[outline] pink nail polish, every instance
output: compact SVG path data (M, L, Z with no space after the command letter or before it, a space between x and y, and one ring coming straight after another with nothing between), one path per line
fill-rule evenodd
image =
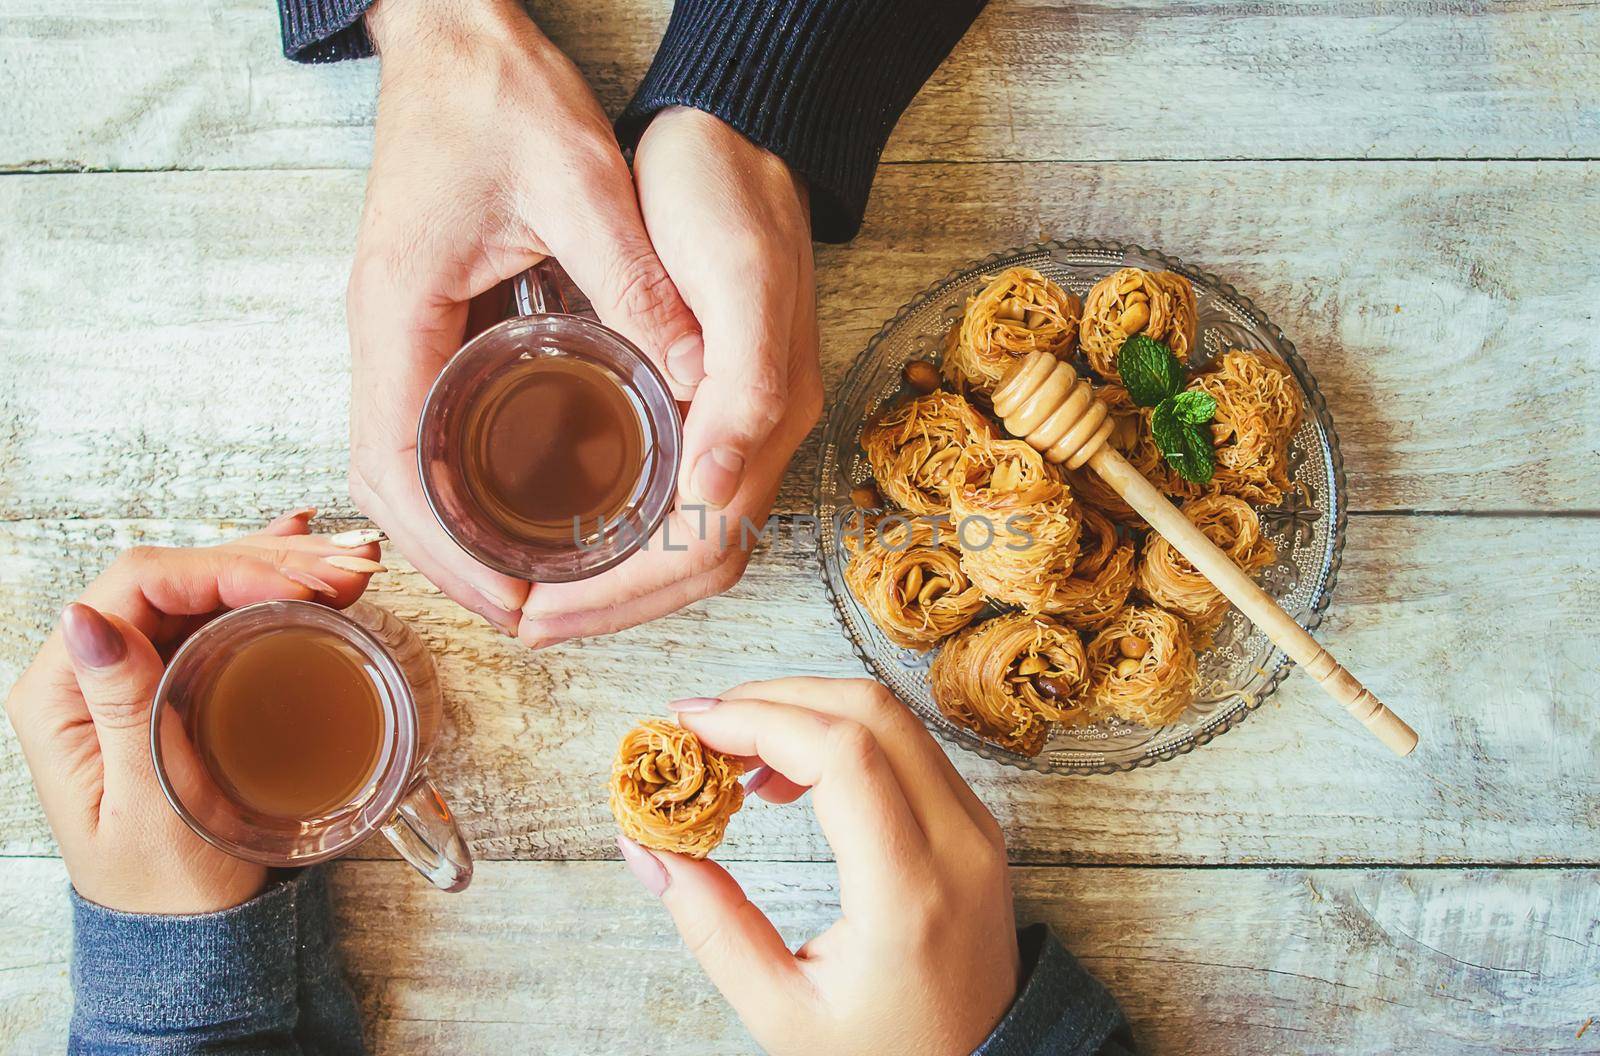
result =
M289 580L323 595L330 597L337 597L337 590L325 581L314 575L305 571L285 566L281 566L276 569L280 575Z
M62 615L62 632L69 653L79 664L91 668L108 668L122 660L126 653L126 643L121 633L98 611L86 605L74 603L67 606Z
M653 853L625 836L619 836L616 841L627 868L649 892L657 897L662 895L670 883L670 876L662 863Z
M271 520L266 526L268 530L284 526L291 522L298 520L308 520L316 515L316 507L305 507L278 516Z
M744 791L746 795L755 795L771 779L773 772L770 767L762 766L750 773L744 783Z
M675 713L702 712L708 710L720 702L718 698L702 697L694 697L671 701L666 706Z

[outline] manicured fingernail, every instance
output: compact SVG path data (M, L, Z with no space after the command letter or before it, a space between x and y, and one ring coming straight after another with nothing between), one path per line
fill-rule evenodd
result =
M282 527L294 521L301 520L308 520L314 517L317 511L315 507L306 507L280 515L268 523L267 529L272 529Z
M746 795L755 795L772 777L773 771L768 767L762 766L749 774L744 783L744 791Z
M298 584L330 597L336 597L338 593L336 589L325 581L310 573L302 570L284 566L280 566L276 569L280 575Z
M387 537L380 529L373 528L346 531L334 534L326 540L332 545L340 548L355 549L379 542L384 541Z
M627 868L651 894L660 897L669 885L670 877L664 865L653 853L625 836L619 836L616 841Z
M689 334L681 338L666 351L665 360L667 372L673 381L684 388L696 386L705 376L703 338L698 334Z
M126 653L126 643L120 632L101 613L86 605L74 603L67 606L62 615L62 630L67 648L73 659L82 665L91 668L103 668L111 666L122 660Z
M741 481L744 467L744 458L740 453L729 447L719 446L711 449L698 459L691 481L691 492L706 504L714 508L724 507L734 499Z
M671 701L666 706L675 713L701 712L708 710L720 702L718 698L700 697L694 697Z
M387 571L387 567L378 562L363 558L347 555L336 555L321 558L322 561L332 567L348 572L362 574L375 574Z

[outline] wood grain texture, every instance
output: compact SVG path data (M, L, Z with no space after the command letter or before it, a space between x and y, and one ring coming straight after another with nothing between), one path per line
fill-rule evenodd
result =
M1600 863L1594 851L1600 830L1600 731L1590 717L1600 685L1592 644L1600 635L1600 520L1575 518L1364 517L1353 518L1333 607L1318 637L1417 728L1423 744L1410 759L1394 759L1300 672L1240 728L1178 762L1109 777L1047 778L1006 768L952 747L959 769L1002 823L1019 863ZM616 830L606 804L606 775L617 740L640 716L661 713L668 698L716 693L747 679L806 673L853 676L862 673L832 615L811 549L787 535L758 555L743 582L730 594L629 632L530 653L431 590L391 552L385 559L401 571L377 579L373 598L416 626L436 655L447 697L447 725L436 761L440 779L480 859L608 858ZM0 686L10 683L65 604L119 547L138 542L213 541L221 532L210 525L71 520L0 524L0 567L11 570L0 587ZM736 818L721 855L730 859L825 859L830 853L809 811L756 803ZM13 738L0 740L0 854L49 854L52 846Z
M1568 870L1395 870L1014 868L1018 921L1047 920L1120 1000L1146 1053L1194 1056L1267 1053L1326 1054L1446 1053L1479 1056L1508 1052L1593 1053L1593 1036L1576 1037L1587 1019L1600 1015L1600 885L1592 873ZM374 1051L412 1054L521 1051L554 1055L644 1051L657 1056L712 1056L755 1051L749 1037L679 943L662 909L615 863L490 863L458 897L432 893L400 863L342 862L332 868L345 959ZM0 877L0 1033L16 1055L61 1051L66 1028L68 927L64 872L54 860L18 859ZM740 863L732 871L792 944L822 930L839 913L836 878L829 864Z
M1600 244L1572 233L1600 229L1600 165L1524 163L1241 164L967 165L896 167L881 177L870 228L851 246L821 248L818 273L823 368L831 390L897 307L959 265L1048 234L1112 237L1163 248L1234 282L1292 337L1321 382L1341 436L1354 510L1593 510L1600 473L1600 385L1595 385ZM0 517L239 518L315 502L346 513L348 369L342 295L363 181L358 173L227 173L12 176L0 184L0 355L10 368L0 375ZM814 438L795 458L777 509L809 511L817 458ZM1547 222L1551 201L1561 201L1562 224Z
M1600 84L1592 75L1600 13L1590 4L1423 0L1284 3L1036 0L991 4L904 116L886 152L887 162L1189 158L1564 158L1600 156ZM0 95L15 107L0 131L0 170L363 167L370 158L375 63L299 68L283 59L272 5L249 0L156 0L133 7L107 0L63 6L49 0L0 2ZM666 24L666 0L541 0L533 5L541 25L582 69L608 112L618 112L639 82Z

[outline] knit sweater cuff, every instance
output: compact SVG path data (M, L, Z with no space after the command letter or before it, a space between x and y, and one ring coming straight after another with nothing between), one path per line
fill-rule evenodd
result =
M315 870L307 870L273 886L249 902L221 912L197 915L158 915L121 912L87 901L72 890L73 932L72 981L75 995L74 1034L126 1041L206 1030L225 1024L236 1029L293 1028L297 1016L298 946L297 902L323 892Z
M363 22L363 15L374 0L278 0L284 56L295 61L307 63L333 62L371 56L374 52Z
M670 106L685 106L711 113L784 160L809 183L815 237L821 241L848 241L859 229L877 163L895 123L916 92L953 47L981 8L982 0L677 0L663 42L639 89L618 122L618 135L626 147L635 145L654 114Z
M1112 1056L1133 1051L1131 1032L1118 1004L1105 989L1060 943L1046 925L1035 924L1018 933L1026 982L1013 1005L973 1056L1036 1056L1045 1052L1057 1056Z

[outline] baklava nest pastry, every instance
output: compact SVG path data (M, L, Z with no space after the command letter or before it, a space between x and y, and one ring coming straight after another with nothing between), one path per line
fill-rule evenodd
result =
M1006 749L1033 757L1043 749L1051 722L1082 726L1094 720L1084 704L1090 668L1078 633L1047 618L1018 613L1000 616L965 630L946 641L930 668L932 697L949 720Z
M1303 417L1304 405L1300 389L1286 366L1271 356L1251 351L1229 350L1189 383L1188 389L1208 393L1216 400L1216 414L1211 426L1216 469L1210 487L1260 505L1277 505L1290 486L1288 475L1288 447Z
M1059 611L1058 591L1071 574L1077 557L1080 520L1070 489L1034 448L1021 440L999 440L969 447L962 456L951 494L951 519L961 553L961 566L973 583L988 597L1035 614Z
M860 442L877 484L883 495L915 516L948 512L951 481L963 450L969 445L998 438L998 428L959 395L938 390L889 409L863 430Z
M1091 640L1087 652L1090 668L1090 685L1085 702L1096 717L1115 717L1155 729L1175 721L1193 701L1198 662L1184 621L1158 607L1130 606L1122 610Z
M1115 523L1101 511L1080 503L1081 528L1079 538L1079 553L1070 578L1058 588L1055 603L1060 620L1072 626L1084 630L1093 630L1108 622L1126 603L1135 581L1133 544L1120 537Z
M1197 299L1189 280L1171 271L1151 272L1136 268L1123 268L1098 281L1085 299L1080 330L1080 344L1090 367L1106 381L1120 381L1116 358L1125 340L1140 333L1166 344L1181 362L1187 362L1197 340Z
M646 720L628 732L619 744L610 779L610 807L624 835L645 847L703 858L722 841L731 816L741 808L744 790L739 781L744 769L741 761L705 747L693 733L668 720Z
M943 359L943 374L954 387L990 393L1019 358L1040 350L1061 359L1071 355L1079 336L1081 303L1077 297L1032 268L1014 267L989 280L988 285L968 302L962 319L954 329Z
M1146 539L1136 575L1139 588L1156 604L1189 620L1196 635L1215 629L1230 605L1228 599L1161 535L1153 533ZM1252 575L1277 559L1275 544L1262 535L1259 515L1248 503L1230 495L1217 493L1190 500L1181 507L1182 513L1245 572Z
M953 529L924 520L909 521L891 516L862 536L845 539L851 555L844 574L847 586L885 636L904 649L928 650L940 640L967 625L987 603L961 567Z

